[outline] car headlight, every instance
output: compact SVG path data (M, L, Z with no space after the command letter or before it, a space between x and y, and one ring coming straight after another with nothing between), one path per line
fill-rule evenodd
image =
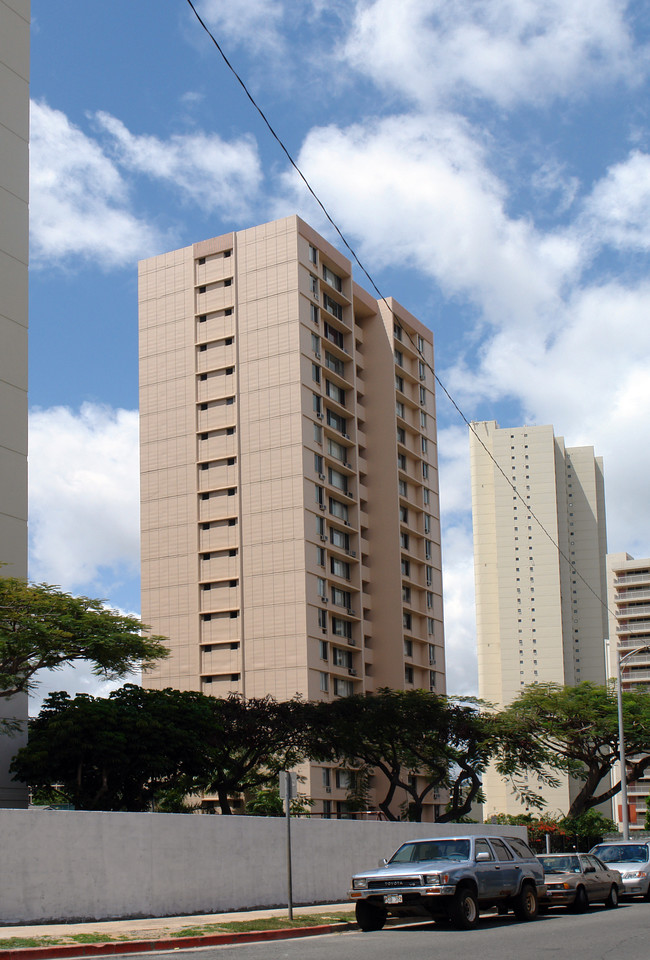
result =
M648 875L646 871L635 871L631 872L626 872L623 874L623 878L628 879L645 879Z
M352 883L352 889L368 889L368 882L367 878L359 877L361 878L353 878Z
M438 885L441 883L441 879L440 874L428 874L423 877L424 885Z

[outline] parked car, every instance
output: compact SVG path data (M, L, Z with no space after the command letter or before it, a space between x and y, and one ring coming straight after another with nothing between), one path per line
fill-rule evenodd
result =
M618 907L619 892L622 888L622 879L619 870L610 869L594 855L586 854L555 854L537 856L544 869L546 890L546 895L540 902L540 909L550 906L561 904L576 912L584 912L591 903L603 902L608 909Z
M650 902L650 842L642 841L614 841L596 845L590 852L608 865L616 869L621 873L622 881L621 895L630 896L642 896Z
M382 929L388 916L401 918L410 917L448 922L460 929L469 929L477 925L480 911L497 905L501 914L511 909L520 920L533 920L538 915L538 897L545 895L543 868L526 843L521 838L486 836L453 836L413 840L404 843L388 861L383 861L378 869L357 874L352 878L350 898L355 901L357 923L365 931Z

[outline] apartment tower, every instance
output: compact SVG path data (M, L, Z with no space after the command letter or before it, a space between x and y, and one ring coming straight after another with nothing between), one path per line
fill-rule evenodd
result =
M603 466L591 447L567 448L549 425L502 428L494 421L472 423L470 442L479 683L479 696L499 707L510 704L527 684L551 682L569 686L584 681L605 683L604 639L607 635L606 594L606 535ZM522 813L522 807L509 786L491 768L485 777L486 815ZM567 813L572 786L567 780L558 789L540 788L549 812Z
M626 552L607 555L607 595L609 615L609 678L617 677L616 656L622 659L621 673L622 691L630 691L650 688L650 558L636 560ZM644 829L647 798L650 794L650 770L636 783L628 785L628 818L631 832ZM614 819L620 823L622 819L620 796L614 803Z
M28 287L28 224L30 8L30 0L0 0L0 411L0 565L0 575L27 578L27 446L28 424L27 388ZM26 734L10 737L0 731L0 807L27 806L27 789L11 779L8 769L12 757L25 741ZM27 694L7 700L0 697L0 719L12 718L27 724Z
M203 241L140 263L142 618L156 632L169 637L172 655L143 679L148 687L172 686L222 696L234 691L252 697L326 699L389 687L445 691L436 429L432 333L395 301L379 302L353 281L350 261L296 216ZM310 767L305 788L318 815L335 816L345 812L345 774L327 767Z

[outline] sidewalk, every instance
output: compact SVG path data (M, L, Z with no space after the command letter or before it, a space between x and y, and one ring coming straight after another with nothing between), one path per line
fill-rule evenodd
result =
M7 926L0 927L0 960L44 960L48 958L87 957L184 948L271 939L281 939L345 931L354 928L355 924L338 919L341 915L351 915L351 904L337 904L293 907L293 918L314 917L314 926L291 926L274 929L217 932L213 929L215 925L273 919L288 920L288 908L218 914L174 917ZM43 940L42 946L27 946L25 940ZM11 940L18 941L14 947Z

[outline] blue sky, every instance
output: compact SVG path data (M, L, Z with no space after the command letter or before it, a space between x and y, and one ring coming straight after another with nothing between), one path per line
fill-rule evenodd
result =
M497 419L502 426L550 422L569 445L592 444L605 461L609 550L650 554L648 415L650 411L650 129L649 110L650 12L646 3L612 0L198 0L196 6L384 294L392 294L434 331L437 373L469 419ZM137 259L296 212L336 243L335 237L195 18L186 0L32 1L31 291L30 296L30 576L138 613ZM439 444L449 693L474 692L476 684L471 531L467 429L439 393ZM84 668L45 679L40 689L96 690Z

